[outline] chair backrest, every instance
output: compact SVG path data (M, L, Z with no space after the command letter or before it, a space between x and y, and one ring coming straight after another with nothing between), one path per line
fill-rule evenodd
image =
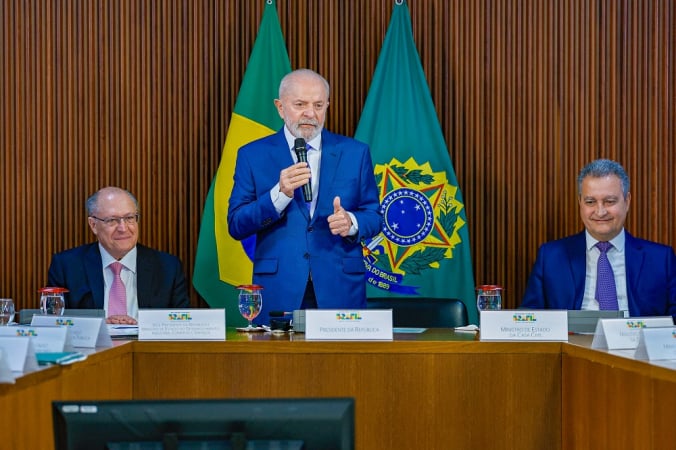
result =
M372 309L393 309L393 327L415 327L436 328L465 326L469 324L467 309L463 302L457 299L443 298L411 297L402 297L398 298L367 298L367 308Z

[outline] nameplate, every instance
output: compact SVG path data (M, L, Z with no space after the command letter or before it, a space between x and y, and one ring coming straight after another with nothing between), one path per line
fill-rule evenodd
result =
M310 309L305 311L305 340L393 340L392 310L328 310Z
M0 346L7 357L7 365L12 372L20 372L25 373L37 370L38 366L37 360L31 337L6 337L4 336L0 338Z
M226 340L225 309L141 309L138 316L138 340L144 340L221 341Z
M635 353L635 358L645 360L676 360L676 327L667 327L665 328L642 328L640 331L639 343Z
M33 338L33 345L36 353L57 352L69 351L73 348L70 338L69 327L44 326L40 327L16 326L10 327L0 327L0 336L29 337Z
M480 341L568 341L568 318L566 310L501 310L499 311L480 311Z
M103 318L62 316L46 315L37 314L32 317L31 326L61 326L69 328L70 338L73 347L95 348L98 347L112 347L112 341L106 325Z
M9 366L8 357L7 353L5 352L4 348L0 347L0 384L5 383L15 383L15 378Z
M671 316L663 317L641 317L618 319L599 319L594 336L591 347L595 349L606 349L610 350L629 349L636 349L639 343L640 331L642 328L665 327L670 327L674 325L673 320Z

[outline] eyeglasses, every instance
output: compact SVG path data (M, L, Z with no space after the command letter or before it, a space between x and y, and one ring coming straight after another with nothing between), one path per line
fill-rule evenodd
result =
M122 217L111 217L101 218L91 215L91 217L103 223L107 227L113 227L121 225L123 221L126 225L134 225L138 223L139 218L140 214L136 213L137 214L132 214Z

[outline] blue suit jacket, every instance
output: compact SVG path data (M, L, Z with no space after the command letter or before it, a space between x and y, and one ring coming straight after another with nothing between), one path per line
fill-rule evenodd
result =
M582 232L565 238L543 244L539 249L535 263L529 278L522 304L522 308L539 309L580 309L583 301L586 271L586 234ZM633 237L626 231L625 253L627 288L629 312L631 316L658 316L671 315L676 318L676 258L672 247Z
M96 242L67 250L53 255L48 274L48 285L64 287L70 290L66 295L66 309L102 309L104 305L104 286L102 262L98 243ZM137 244L137 296L139 308L186 308L190 306L186 282L180 261L175 256Z
M300 189L296 190L294 199L281 214L277 213L269 195L270 190L279 181L280 171L294 164L283 130L244 146L239 150L228 212L229 233L234 239L241 240L252 235L256 236L253 282L263 286L263 307L256 323L268 323L270 310L290 311L300 307L310 271L319 308L366 308L365 270L361 242L380 232L382 220L379 210L379 197L368 146L353 139L326 131L322 131L322 153L316 209L311 220ZM354 214L358 223L358 235L350 238L331 235L327 219L333 212L333 198L339 196L344 209Z

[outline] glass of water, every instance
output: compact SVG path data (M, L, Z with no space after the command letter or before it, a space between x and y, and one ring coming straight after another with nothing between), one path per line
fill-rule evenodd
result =
M8 298L0 298L0 325L4 326L12 323L14 319L15 313L15 306L13 300Z
M479 312L484 311L502 310L502 287L498 285L481 285L476 287L477 299L477 308Z
M64 295L68 292L68 289L60 287L45 287L40 289L39 288L40 296L40 308L43 314L62 316L65 310L65 299Z

